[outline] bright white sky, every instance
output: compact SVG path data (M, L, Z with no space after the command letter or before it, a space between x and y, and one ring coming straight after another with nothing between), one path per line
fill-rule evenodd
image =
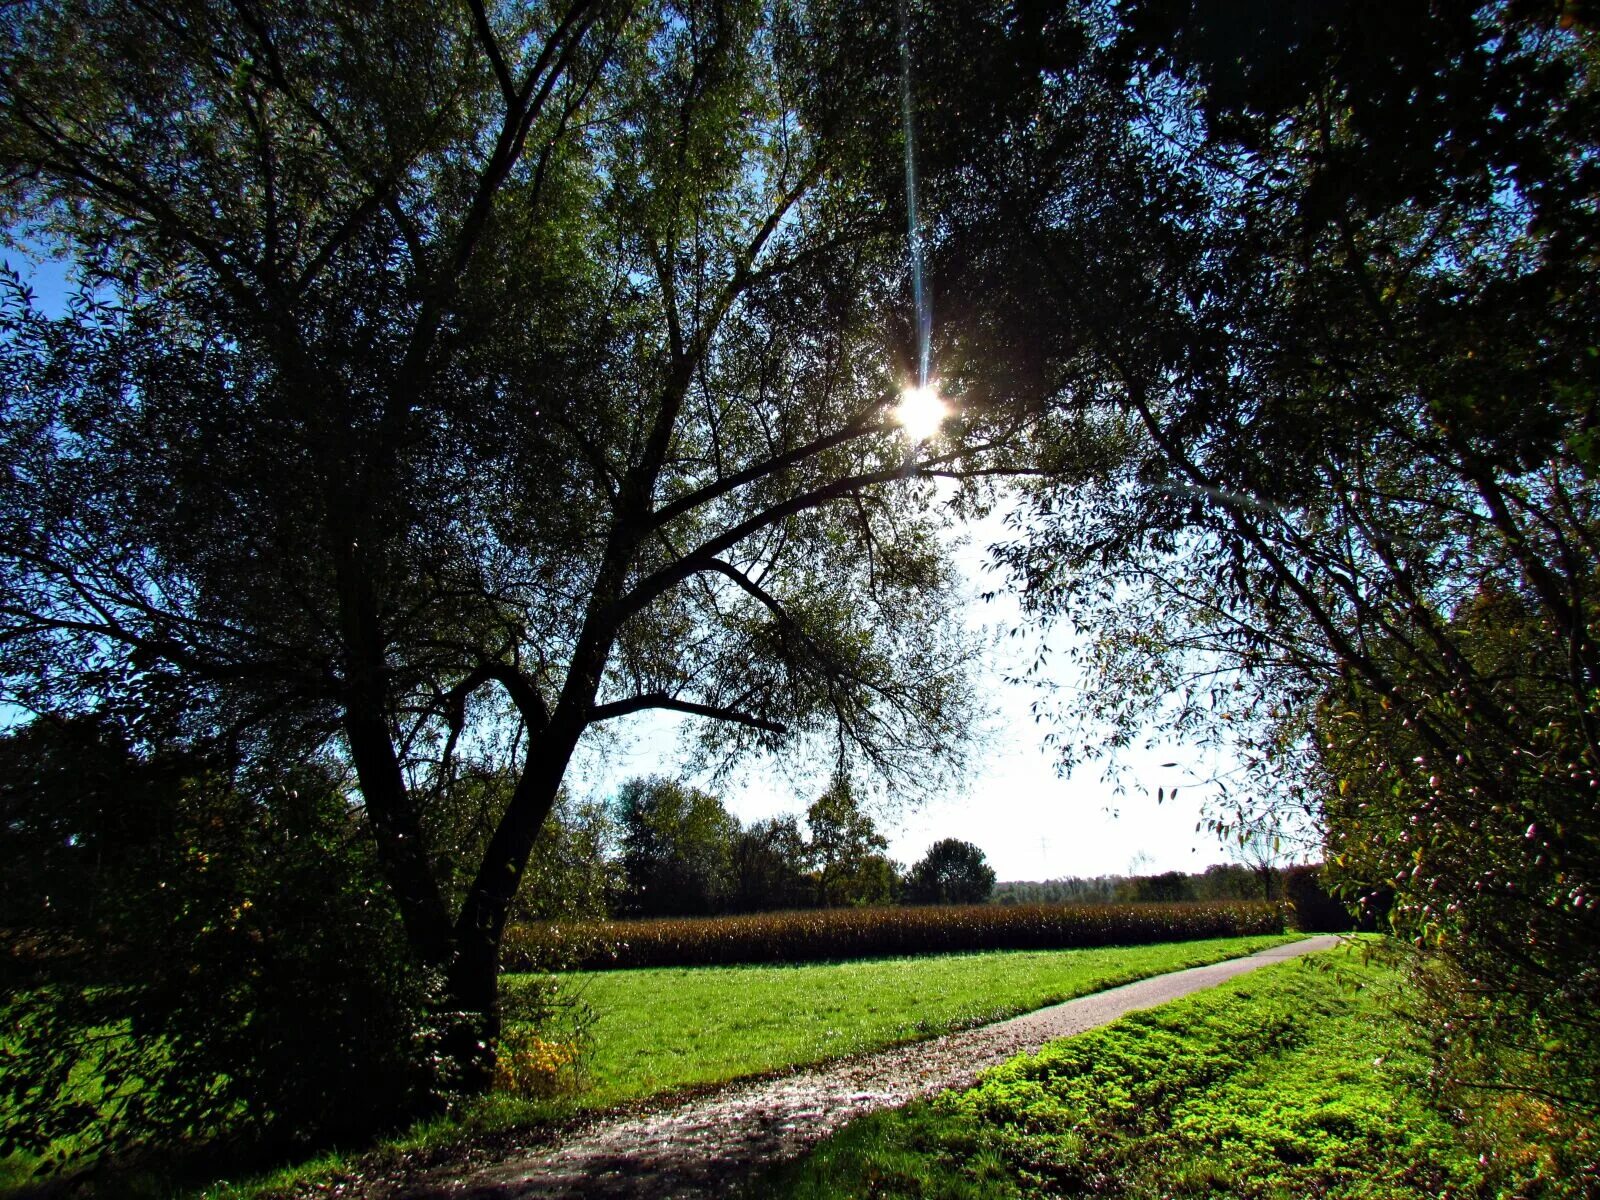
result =
M979 689L990 711L974 748L968 784L962 789L930 794L901 811L876 814L894 857L907 866L921 857L933 841L953 836L981 847L1001 880L1034 880L1130 872L1196 871L1228 857L1213 835L1197 832L1202 789L1192 781L1212 774L1193 750L1173 743L1122 754L1124 792L1116 795L1100 761L1086 763L1064 780L1042 741L1049 728L1036 722L1030 707L1037 694L1030 685L1006 682L1035 658L1039 634L1012 638L987 638L991 647L978 666ZM683 775L678 735L684 719L669 715L640 714L628 726L612 721L604 745L592 745L569 772L569 785L578 797L605 799L623 780L644 774ZM716 792L742 822L804 809L827 784L826 769L808 776L754 763L729 785L690 779ZM969 622L974 629L1007 631L1020 623L1019 608L1006 596L986 604L977 596L1000 585L1001 577L986 570L988 544L1008 539L996 517L957 533L967 540L956 556L971 598ZM1058 686L1072 686L1073 678L1059 670L1053 677ZM1163 804L1155 800L1158 787L1170 794ZM1169 798L1175 785L1181 799Z
M1042 741L1047 729L1035 722L1030 706L1036 695L1032 687L1005 682L1034 658L1038 636L997 639L978 667L979 689L990 711L972 754L969 782L963 789L933 793L901 811L876 814L894 857L907 866L922 856L933 841L953 836L980 846L1001 879L1045 879L1138 871L1197 870L1228 857L1213 836L1196 832L1202 788L1184 784L1211 775L1194 752L1176 744L1128 751L1121 756L1126 789L1119 795L1103 777L1104 763L1090 761L1063 780ZM606 736L581 749L567 780L578 798L608 798L625 779L646 774L684 775L678 716L642 714L607 724ZM801 813L827 783L825 770L808 778L755 763L731 783L716 788L729 809L744 822L787 812ZM974 629L1007 630L1019 624L1017 605L1005 597L985 605L978 593L999 586L999 576L984 577L988 544L1005 538L997 518L955 533L968 543L956 553L971 596L969 620ZM60 262L23 262L15 254L6 256L32 282L47 310L62 305L64 269ZM1057 673L1055 683L1069 688L1074 680ZM1158 786L1170 793L1164 804L1155 801ZM1169 798L1174 786L1180 786L1180 801Z

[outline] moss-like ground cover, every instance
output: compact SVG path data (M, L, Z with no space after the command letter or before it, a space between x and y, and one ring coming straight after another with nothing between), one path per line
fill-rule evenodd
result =
M851 1197L986 1200L1023 1197L1090 1196L1150 1200L1194 1196L1260 1198L1328 1197L1352 1200L1580 1195L1549 1156L1527 1143L1493 1147L1430 1097L1424 1044L1412 1025L1394 1014L1399 976L1355 951L1338 951L1259 972L1016 1059L993 1070L974 1089L857 1121L796 1165L763 1182L755 1194L792 1199Z

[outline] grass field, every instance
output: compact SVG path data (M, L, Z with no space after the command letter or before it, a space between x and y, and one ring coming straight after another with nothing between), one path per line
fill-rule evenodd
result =
M1201 1196L1275 1200L1313 1196L1344 1200L1585 1195L1552 1148L1524 1135L1538 1122L1498 1138L1469 1130L1428 1092L1425 1048L1413 1027L1393 1014L1398 976L1354 951L1337 951L1308 961L1270 968L1003 1064L971 1090L863 1119L824 1143L806 1160L763 1181L751 1194L793 1200L871 1197L887 1200L993 1200L1081 1194L1130 1200Z
M1236 957L1292 939L1281 934L1143 946L1085 950L976 953L799 966L665 968L572 975L573 988L597 1013L585 1105L609 1105L658 1093L889 1046L1001 1018L1152 975Z
M580 1092L542 1101L492 1096L455 1119L422 1127L380 1149L377 1158L398 1159L415 1148L445 1146L483 1133L682 1089L917 1039L1160 973L1238 956L1293 938L1269 935L1123 948L1042 952L993 952L803 966L660 969L573 975L566 982L595 1011L594 1048ZM214 1184L182 1194L220 1200L242 1200L266 1189L356 1170L356 1155L334 1155L247 1181ZM13 1163L15 1171L6 1182L22 1183L25 1164ZM506 977L509 990L522 985L517 976ZM143 1195L167 1194L155 1187Z

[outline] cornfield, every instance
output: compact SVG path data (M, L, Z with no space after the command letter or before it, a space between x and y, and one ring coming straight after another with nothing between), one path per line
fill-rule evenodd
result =
M1081 906L1051 905L988 905L825 909L717 917L523 924L506 930L501 961L508 971L560 968L598 969L800 962L1003 949L1055 949L1142 944L1282 932L1286 921L1283 905L1265 900Z

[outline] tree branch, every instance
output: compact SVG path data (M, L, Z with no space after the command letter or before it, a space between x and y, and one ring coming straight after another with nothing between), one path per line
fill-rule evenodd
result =
M446 715L452 730L449 746L453 746L464 720L465 699L476 689L491 680L501 683L533 735L537 736L549 723L550 717L547 705L535 686L518 668L503 662L483 662L445 695Z
M468 0L468 6L472 14L474 25L478 38L491 65L508 109L516 105L518 101L517 90L481 0Z
M736 723L780 735L787 733L787 727L750 714L723 707L682 700L663 693L648 693L592 707L589 716L590 722L600 722L644 710L661 709L676 711Z
M650 521L651 528L659 528L682 515L746 484L767 477L816 455L845 444L859 437L889 431L891 426L883 420L871 425L861 424L867 414L863 413L853 417L841 428L796 448L754 464L740 471L707 484L693 492L657 509Z

